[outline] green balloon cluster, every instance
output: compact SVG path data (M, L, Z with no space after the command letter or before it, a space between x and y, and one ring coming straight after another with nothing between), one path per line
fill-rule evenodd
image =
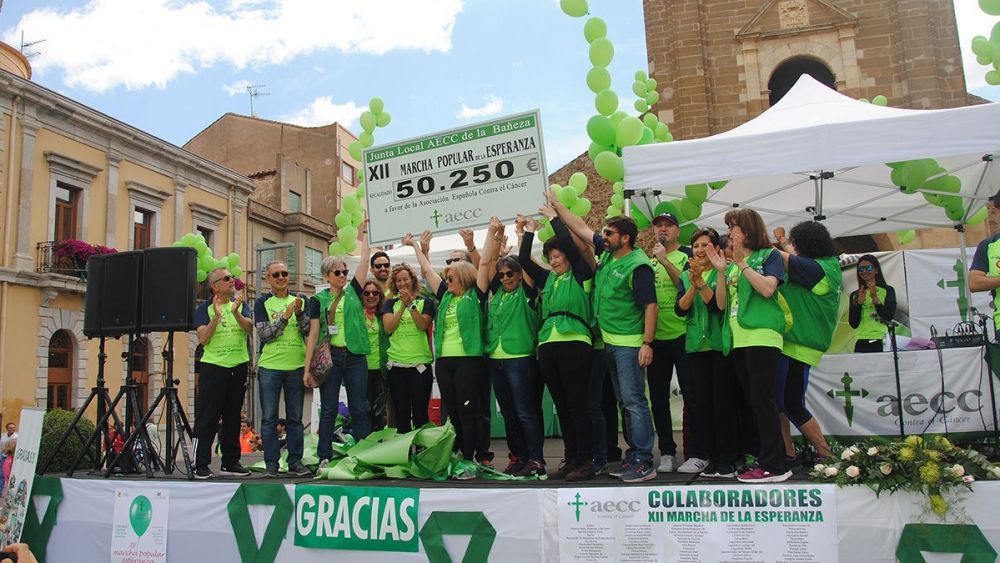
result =
M371 147L374 143L374 131L376 127L387 127L391 121L391 116L389 112L384 111L384 101L377 97L373 97L369 102L369 109L362 113L360 117L360 121L363 131L359 136L357 141L354 141L348 145L348 150L351 157L357 161L361 161L363 157L363 150Z
M658 84L655 79L646 77L645 72L639 70L636 74L636 79L632 85L632 91L638 98L633 105L640 114L649 111L659 100L659 94L656 89Z
M361 200L363 193L363 183L357 191L343 197L341 208L335 217L335 223L337 227L337 241L332 243L328 249L331 256L341 256L352 253L356 248L359 229L364 220L364 210Z
M198 270L196 276L197 282L204 282L207 278L209 273L218 269L226 269L235 277L240 278L244 274L240 265L241 259L238 254L232 253L217 259L213 255L213 251L207 244L204 236L199 233L192 232L184 235L179 240L174 242L173 246L194 248L198 254L197 261Z
M945 174L946 170L935 159L927 158L886 164L892 169L890 176L891 181L894 185L899 186L904 193L913 194L922 189L926 189L954 194L958 194L961 190L962 184L961 179L953 175ZM957 195L945 195L934 193L922 193L923 197L931 204L943 208L947 217L953 221L961 221L966 214L963 198Z
M584 194L588 186L588 178L583 172L576 172L570 178L566 186L555 184L550 185L550 190L555 193L561 203L565 206L575 215L584 218L591 212L592 203ZM556 234L547 220L543 220L544 228L537 233L539 238L543 243Z
M871 100L864 98L860 98L859 101L872 104L878 106L884 107L888 106L888 100L886 96L882 95L877 95Z
M978 64L994 67L986 73L985 78L986 82L991 85L1000 85L1000 21L992 28L990 37L977 36L972 39L971 48L976 57ZM980 0L980 8L989 15L1000 15L1000 0Z

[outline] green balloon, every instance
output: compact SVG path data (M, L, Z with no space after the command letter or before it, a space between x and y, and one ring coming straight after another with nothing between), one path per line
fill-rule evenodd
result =
M619 103L617 94L612 89L604 89L597 94L595 98L595 107L599 114L606 116L610 116L616 112Z
M574 172L569 179L568 185L573 187L577 195L581 195L587 189L588 183L588 177L582 172Z
M996 16L1000 16L1000 0L979 0L980 9L990 15Z
M655 132L656 129L659 122L655 115L650 113L643 116L642 120L645 126L650 128Z
M364 148L370 148L374 143L374 137L372 133L366 131L359 135L359 140Z
M195 233L188 233L183 235L180 241L183 245L188 246L194 246L197 240Z
M152 505L148 498L142 494L133 499L129 511L129 521L132 528L136 535L140 537L146 532L151 522L152 512Z
M592 208L592 204L590 200L586 198L580 198L570 207L570 211L574 214L580 217L586 217L590 212Z
M670 201L662 201L655 207L654 214L659 215L664 213L668 213L672 214L680 219L681 214L674 200Z
M656 80L652 78L648 78L645 82L645 87L647 92L654 91L656 90L658 84Z
M586 78L586 82L589 89L596 94L606 89L610 88L612 79L610 73L606 68L600 67L593 67L588 72Z
M637 97L644 98L647 92L646 93L645 83L641 81L635 81L632 85L632 91Z
M630 115L624 111L615 111L609 118L615 127L624 119Z
M606 210L606 217L614 217L622 215L623 213L621 208L614 205L609 205Z
M348 241L357 239L358 233L358 229L352 226L340 227L337 232L338 240L347 248L349 245Z
M658 92L654 90L647 93L645 100L650 106L654 105L659 101L660 97Z
M642 70L637 70L634 76L635 80L644 82L648 78L646 72Z
M940 195L935 194L923 193L921 194L927 202L933 205L938 206L944 206Z
M197 271L196 278L197 282L200 283L204 282L207 278L207 276L208 272L204 269L200 269Z
M585 126L589 137L596 144L606 147L612 145L615 140L615 129L610 120L602 115L595 115L590 118Z
M586 0L560 0L560 7L564 13L572 17L581 17L587 14L588 10L588 6Z
M605 37L607 32L607 26L604 20L598 17L591 17L586 22L584 26L584 35L587 42L591 43L597 39Z
M976 59L977 63L984 66L988 66L992 64L992 59L990 56L986 55L987 56L977 56Z
M352 224L352 214L346 211L340 211L335 217L335 223L338 228L347 226Z
M231 253L226 257L229 267L236 267L240 262L240 256L235 253Z
M364 215L363 211L359 210L359 211L351 215L351 220L350 225L355 227L359 227L364 221Z
M953 221L961 221L964 216L965 212L964 207L960 204L958 205L945 205L945 213L948 218Z
M678 237L678 241L683 245L690 245L694 242L690 239L697 230L698 230L698 226L693 223L680 227L680 231Z
M554 228L550 225L546 225L538 234L540 241L544 242L550 239L555 236Z
M615 144L620 147L629 146L637 144L642 136L644 126L639 118L633 117L627 117L620 122L616 129Z
M719 190L726 186L728 184L728 180L723 181L709 182L708 186L709 184L710 189L715 190Z
M888 103L886 96L882 95L877 95L872 99L871 104L878 106L886 107Z
M613 59L614 55L614 47L610 40L606 38L599 38L590 44L589 57L592 65L596 67L607 67Z
M389 125L391 121L391 114L388 112L384 112L377 115L376 121L377 127L385 127Z
M635 221L637 226L639 230L650 228L651 224L650 219L639 209L634 205L631 210L631 218Z
M902 230L897 233L900 243L904 245L911 243L916 237L916 232L911 229L909 230Z
M607 152L611 150L608 146L601 145L592 142L588 149L588 155L592 161L596 159L599 154L603 152Z
M369 103L369 110L378 117L383 111L384 107L384 103L382 99L378 97L372 97Z
M989 57L991 52L989 41L990 40L983 36L977 36L972 39L971 48L974 54L983 57Z
M682 206L682 199L672 199L668 201L670 202L673 206L676 211L674 213L677 217L679 221L683 222L689 219Z
M352 197L352 195L347 195L349 196L344 197L342 203L343 210L351 214L355 213L356 211L360 210L360 204L356 197Z
M680 205L680 210L685 220L689 221L697 219L701 214L701 205L695 203L688 199L682 199Z
M363 151L364 147L360 141L352 141L348 146L348 151L351 157L355 160L360 162L363 157Z
M205 254L198 257L198 268L202 270L209 271L212 269L215 263L215 259L209 255Z
M208 247L206 243L202 241L198 241L193 245L199 255L208 252Z
M561 203L568 208L571 208L574 203L578 200L578 196L574 188L568 186L561 189L558 193L558 197Z
M359 198L361 198L365 197L365 186L363 182L357 186L356 192Z
M702 204L706 200L709 188L707 184L693 184L685 186L685 193L687 197L693 204L698 205Z
M342 243L338 241L330 244L329 248L329 252L331 256L344 256L347 252Z
M896 168L892 170L890 175L890 179L893 184L897 186L905 186L905 179L902 168Z
M656 138L662 140L666 138L670 134L669 127L665 124L661 122L656 125L654 130L654 134Z
M350 238L342 242L344 246L345 251L349 254L354 252L357 247L357 242L356 238Z
M238 266L235 266L230 268L230 273L234 276L238 278L242 277L243 273L242 268Z
M376 126L377 122L376 118L374 113L370 111L366 111L361 114L360 119L360 123L364 131L369 133L373 131Z
M986 73L985 78L986 82L990 85L995 86L1000 85L1000 71L995 70L991 70Z
M967 225L974 226L979 224L985 221L988 216L988 210L986 207L982 207L974 214L970 217L966 223Z
M618 182L614 182L612 186L613 193L618 194L623 194L624 192L624 187L623 182L619 181Z
M674 138L671 133L668 132L661 140L661 142L671 142L675 139Z
M634 109L641 114L646 112L650 109L647 103L644 99L637 99L634 103Z
M643 145L649 144L654 142L654 136L653 131L649 127L643 126L643 131L638 144Z
M613 207L621 208L624 207L624 198L622 194L616 193L611 196L610 202Z
M225 259L220 259L218 260L217 260L214 266L213 270L217 270L222 269L228 270L229 269L229 265L227 260Z

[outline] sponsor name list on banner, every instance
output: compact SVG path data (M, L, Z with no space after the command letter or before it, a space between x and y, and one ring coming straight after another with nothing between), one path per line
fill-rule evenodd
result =
M36 469L45 409L24 406L21 411L18 428L19 430L18 439L10 474L3 476L7 483L0 498L0 547L19 542L22 533Z
M134 490L116 489L115 496L111 543L111 561L115 563L131 563L135 562L162 563L167 562L167 539L169 504L169 490L158 489L141 492Z
M407 232L417 234L427 229L437 233L486 226L491 215L507 221L543 202L547 181L539 111L525 113L369 149L364 152L367 210L370 218L369 235L371 244L398 242Z
M706 487L691 486L644 488L562 488L558 490L557 510L560 562L637 561L665 561L686 562L743 560L797 562L838 562L836 492L832 485L765 487L718 486Z

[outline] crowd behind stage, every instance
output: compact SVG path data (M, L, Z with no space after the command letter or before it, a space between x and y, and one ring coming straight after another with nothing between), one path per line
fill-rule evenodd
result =
M678 218L668 212L652 218L652 257L636 247L638 227L630 217L614 217L597 233L550 194L540 210L556 234L542 245L543 265L532 257L533 240L542 227L534 218L516 218L517 244L508 245L504 224L493 217L482 249L477 249L470 230L461 233L467 249L452 250L442 273L430 265L431 233L402 238L418 265L392 264L386 252L371 252L363 226L359 243L360 261L353 273L341 257L326 257L320 268L328 287L312 297L288 293L289 270L283 261L267 264L265 275L272 291L257 298L253 318L226 269L212 271L206 281L214 296L196 312L197 335L204 347L195 429L195 478L210 478L211 443L220 434L222 475L249 475L240 462L240 418L249 360L245 336L255 330L260 344L258 383L262 410L261 435L267 477L279 475L278 409L284 394L288 473L302 477L312 474L302 463L304 389L317 388L321 398L318 452L321 468L331 460L341 386L346 388L351 434L359 440L386 424L404 433L428 423L428 406L436 376L443 409L456 428L455 451L485 467L496 463L490 450L490 388L504 418L509 457L502 471L512 475L583 481L605 473L626 483L643 482L673 471L753 484L788 480L796 455L789 428L794 424L820 459L832 455L820 425L804 404L810 371L829 347L837 323L842 277L832 238L821 222L805 221L771 239L759 213L742 207L725 214L726 235L707 227L693 233L690 247L680 246ZM895 296L873 255L864 255L857 263L858 290L849 295L849 324L857 330L857 352L879 351L895 309ZM543 455L542 392L546 386L555 405L564 444L563 461L549 466ZM1000 247L995 237L981 243L971 277L974 291L995 288ZM676 369L684 413L670 412L670 381ZM683 416L683 464L671 430L674 416ZM466 470L455 478L476 479L476 470ZM618 449L620 427L628 448Z

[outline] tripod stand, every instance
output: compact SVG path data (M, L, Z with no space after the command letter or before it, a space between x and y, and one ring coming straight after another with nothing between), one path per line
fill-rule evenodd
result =
M134 459L131 449L134 443L140 456L135 460L144 467L147 478L152 478L154 469L160 470L162 465L156 453L146 428L144 424L139 424L139 413L143 412L139 408L137 395L138 389L133 374L133 349L135 337L135 333L128 333L128 350L121 355L126 362L126 381L119 391L111 405L112 412L124 397L125 405L124 430L132 432L125 441L121 450L104 469L104 476L109 477L114 467L126 460Z
M152 405L142 418L133 434L126 439L126 445L141 437L136 435L140 428L145 429L148 422L159 405L163 402L166 415L166 432L165 451L162 456L154 451L152 455L156 456L165 474L170 474L177 468L176 461L177 451L181 450L188 479L193 480L193 467L188 442L192 435L191 427L178 399L176 385L179 381L173 381L173 340L174 332L170 330L162 355L165 367L164 384ZM177 434L175 439L174 430Z
M38 468L38 475L46 473L57 453L61 451L71 434L74 433L85 446L67 471L67 476L72 476L86 455L90 454L95 469L100 469L102 465L108 461L112 451L112 440L107 425L108 418L113 417L116 429L121 429L121 421L118 416L105 384L104 369L107 356L105 352L105 336L101 334L99 342L99 364L96 382L84 404L77 412L73 420L61 436L56 446ZM97 426L86 441L78 425L93 401L96 401Z
M899 423L899 434L900 438L905 437L905 433L903 417L903 411L901 385L898 349L895 330L897 325L895 321L889 320L887 324L890 337L890 344L892 349L896 389L897 393L897 404Z
M995 374L993 370L991 349L990 351L991 342L988 337L987 324L987 317L979 313L973 309L978 316L980 325L983 332L983 338L987 368L989 385L991 410L993 426L992 437L992 446L987 449L987 457L994 459L1000 454L1000 426L998 426L998 419L996 397L994 382Z

